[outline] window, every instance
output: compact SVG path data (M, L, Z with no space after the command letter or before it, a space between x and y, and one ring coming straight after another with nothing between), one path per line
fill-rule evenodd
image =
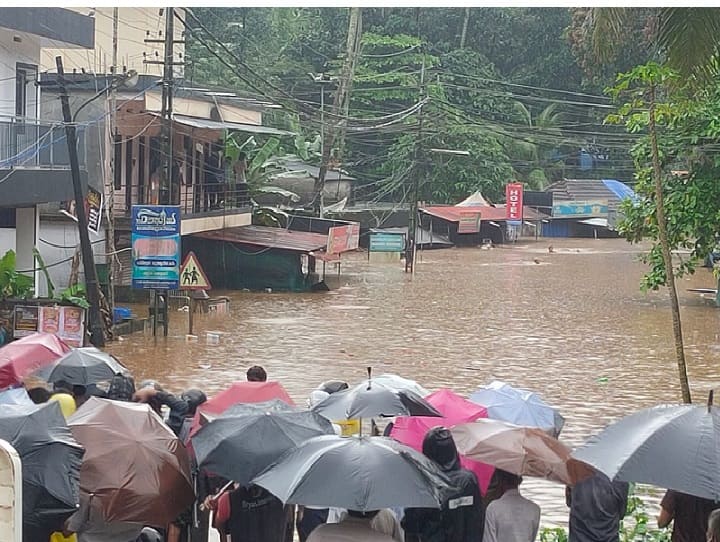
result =
M37 105L37 87L36 85L38 70L37 66L18 62L16 66L15 114L19 117L26 117L35 118Z

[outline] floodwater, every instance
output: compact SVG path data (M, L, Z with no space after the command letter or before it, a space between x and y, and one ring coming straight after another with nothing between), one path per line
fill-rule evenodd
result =
M567 419L562 438L573 447L619 416L658 403L680 401L667 291L641 293L638 286L645 266L637 260L638 248L621 240L555 239L523 242L507 248L438 250L421 253L414 278L404 274L401 264L368 263L365 256L357 253L343 263L340 288L330 292L305 294L231 292L231 314L196 317L197 342L186 343L187 313L173 312L170 337L154 346L152 338L134 334L108 348L134 371L137 381L152 377L173 391L199 386L212 395L234 380L243 380L248 366L263 364L272 379L280 380L299 404L304 404L311 389L324 380L338 378L352 383L364 378L367 365L377 374L390 371L415 380L432 390L446 386L465 394L496 378L538 392L550 403L556 405ZM710 388L720 383L718 309L686 288L715 286L710 271L702 268L693 276L679 281L689 374L696 401L703 401ZM521 489L542 506L544 525L566 524L567 516L562 487L544 481L526 480ZM206 344L206 331L221 331L219 345Z

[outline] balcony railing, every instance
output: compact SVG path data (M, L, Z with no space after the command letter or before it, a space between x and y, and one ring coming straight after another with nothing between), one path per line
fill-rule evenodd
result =
M224 183L202 183L191 185L183 185L179 187L175 186L173 197L164 189L153 191L150 186L140 187L134 185L129 195L126 189L116 190L114 204L116 213L123 211L129 217L132 205L142 204L151 205L165 204L180 205L182 216L222 214L226 212L246 211L253 205L247 184L237 184L234 188Z
M0 117L0 169L25 168L70 169L69 156L65 131L61 122L54 122L31 119ZM76 129L78 144L78 156L81 169L85 167L86 161L85 127L79 125Z

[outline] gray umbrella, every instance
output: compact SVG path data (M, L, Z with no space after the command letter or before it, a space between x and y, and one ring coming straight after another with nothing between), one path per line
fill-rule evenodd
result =
M22 461L23 489L23 521L29 531L32 526L55 525L57 529L61 528L64 520L76 510L79 500L79 472L84 450L73 438L57 401L38 405L3 405L0 411L0 438L7 440L17 451Z
M378 383L366 382L351 389L340 391L332 394L324 400L313 407L313 411L317 412L330 420L338 420L362 418L403 416L421 416L442 417L440 413L422 397L410 390L400 390L392 389Z
M313 437L334 432L330 422L318 414L306 411L284 412L261 411L245 415L221 415L200 429L191 439L198 465L213 473L245 485L249 484L250 480L290 449Z
M332 435L313 438L289 452L252 482L265 488L286 503L323 507L336 507L364 511L393 507L422 507L439 508L445 494L451 487L451 483L433 462L415 450L386 437L342 437Z
M699 497L720 500L720 414L716 407L686 405L657 406L632 414L610 425L572 453L574 457L595 467L612 479L620 481L645 483L679 491Z
M117 374L128 374L128 370L113 356L94 347L75 348L59 359L51 367L46 379L51 382L65 381L72 385L80 385L84 386L110 380Z

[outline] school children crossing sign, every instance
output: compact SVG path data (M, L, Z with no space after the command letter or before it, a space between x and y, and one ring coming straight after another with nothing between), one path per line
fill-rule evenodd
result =
M210 290L212 287L195 254L191 251L187 255L180 269L180 289L185 290Z

